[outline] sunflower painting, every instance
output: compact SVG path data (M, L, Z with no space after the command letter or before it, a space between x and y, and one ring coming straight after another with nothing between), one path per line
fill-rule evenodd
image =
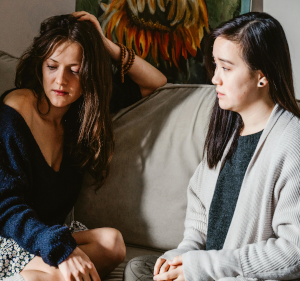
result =
M93 14L97 17L106 36L114 42L119 42L135 50L136 54L149 62L165 74L170 83L198 84L207 82L203 56L204 36L209 33L211 29L215 27L222 22L227 20L243 12L248 12L250 8L250 4L245 6L245 2L251 2L248 0L77 0L76 5L76 11L84 10Z

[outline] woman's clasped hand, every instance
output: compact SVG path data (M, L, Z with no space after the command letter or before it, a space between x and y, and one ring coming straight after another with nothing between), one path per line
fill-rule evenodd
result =
M173 280L181 281L185 281L183 270L182 259L182 255L180 255L171 260L172 261L165 260L167 259L159 258L156 262L156 263L154 267L154 271L153 276L154 274L153 280L160 281L164 281L164 280L168 281Z

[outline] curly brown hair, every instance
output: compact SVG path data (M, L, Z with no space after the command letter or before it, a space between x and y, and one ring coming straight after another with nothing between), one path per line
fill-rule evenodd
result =
M37 98L37 103L38 107L43 97L47 98L44 92L42 74L42 65L45 59L51 56L57 47L66 42L77 43L81 47L83 52L82 61L79 73L82 96L75 102L71 106L65 116L69 116L69 122L65 124L65 143L69 149L75 164L83 171L87 170L94 178L98 188L103 184L109 173L109 166L114 150L114 137L109 107L110 100L112 93L112 71L110 57L104 45L103 39L100 34L91 22L87 21L79 21L73 16L68 14L50 17L41 23L39 36L35 37L33 43L24 53L20 58L16 73L15 84L17 88L26 88L32 90ZM50 109L50 100L47 101ZM73 129L67 128L67 124ZM75 115L76 119L71 120Z

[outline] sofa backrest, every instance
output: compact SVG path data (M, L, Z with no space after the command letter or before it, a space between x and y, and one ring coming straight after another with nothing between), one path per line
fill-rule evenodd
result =
M14 88L14 83L16 68L18 61L18 59L0 51L0 96L2 95L4 91Z
M87 176L81 193L75 208L75 219L82 222L90 228L107 226L117 228L123 235L125 242L132 245L163 250L177 247L183 236L186 205L186 193L189 180L202 158L204 144L209 117L216 96L215 87L207 85L176 85L168 84L138 103L118 113L113 120L116 143L115 153L111 165L111 172L105 185L95 194L94 189L91 184L91 178Z

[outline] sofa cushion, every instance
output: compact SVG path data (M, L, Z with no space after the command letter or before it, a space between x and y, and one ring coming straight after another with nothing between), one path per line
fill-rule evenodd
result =
M111 165L111 172L104 186L95 194L90 177L86 176L83 188L75 208L75 219L81 221L90 228L101 227L113 227L121 231L126 243L163 250L176 247L183 237L185 212L186 208L186 191L189 180L202 158L208 120L216 96L215 87L207 85L175 85L169 84L159 89L153 94L134 105L118 113L113 120L116 143L115 153Z
M14 88L14 83L16 68L18 61L18 59L7 54L1 51L0 52L0 96L7 90Z

